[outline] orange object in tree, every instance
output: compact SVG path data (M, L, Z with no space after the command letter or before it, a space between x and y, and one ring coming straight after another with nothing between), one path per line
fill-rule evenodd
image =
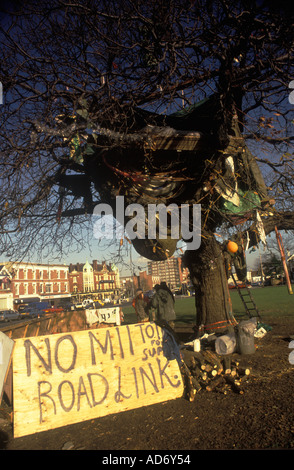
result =
M230 240L227 245L227 247L228 251L232 253L236 253L238 251L238 247L237 243L234 242Z

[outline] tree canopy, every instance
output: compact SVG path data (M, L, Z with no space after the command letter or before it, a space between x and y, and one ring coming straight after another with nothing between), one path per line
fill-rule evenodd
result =
M204 227L214 231L223 224L236 227L218 207L219 194L213 191L225 174L224 158L236 125L240 135L259 163L271 196L275 197L274 217L270 215L263 220L267 232L279 224L280 228L293 228L293 105L289 100L289 85L293 76L293 14L287 1L274 5L262 1L244 0L236 2L229 0L206 1L158 0L50 0L45 3L29 0L23 7L17 0L2 8L0 32L2 46L0 54L4 102L1 106L1 126L0 135L1 153L0 168L2 209L0 219L1 253L13 257L32 249L55 245L61 252L76 243L81 245L84 239L81 229L88 221L97 202L111 202L116 194L127 194L138 177L157 178L156 183L176 183L172 195L180 185L184 186L181 198L175 200L201 204ZM209 103L217 96L217 105L210 108L183 131L202 131L205 138L196 158L185 152L153 152L152 146L146 146L146 127L170 129L182 116L179 112L207 99Z

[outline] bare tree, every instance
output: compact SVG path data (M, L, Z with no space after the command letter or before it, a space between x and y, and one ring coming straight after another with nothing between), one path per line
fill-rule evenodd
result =
M107 202L115 209L116 196L124 195L127 203L137 202L145 206L151 203L202 204L202 236L200 249L186 251L185 261L196 289L197 324L209 332L232 322L225 266L229 262L237 263L245 245L260 243L258 212L266 234L275 228L293 228L293 175L292 132L293 106L289 101L293 47L293 16L288 3L280 2L278 6L247 0L235 2L228 0L207 1L157 0L50 0L46 3L29 0L24 8L12 3L1 20L1 79L5 94L5 102L1 109L1 192L3 209L0 218L2 253L15 253L55 243L64 251L66 243L71 246L85 242L82 227L98 202ZM172 254L177 241L170 237L166 240L132 240L136 250L151 259L162 259ZM239 245L239 252L232 257L215 234L222 230L230 230ZM272 195L276 198L275 208L271 204Z

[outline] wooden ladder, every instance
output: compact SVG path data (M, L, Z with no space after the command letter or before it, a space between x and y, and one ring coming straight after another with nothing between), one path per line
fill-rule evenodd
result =
M247 286L241 288L238 284L236 280L234 275L232 275L234 282L239 294L245 308L246 313L248 314L249 318L251 318L255 316L258 316L261 321L261 317L256 305L249 288ZM242 290L246 290L243 293Z

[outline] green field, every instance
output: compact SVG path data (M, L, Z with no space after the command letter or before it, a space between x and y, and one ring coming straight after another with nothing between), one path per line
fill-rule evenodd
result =
M274 287L254 288L251 289L251 293L261 316L261 317L282 316L293 316L294 320L294 294L289 296L287 286L272 286ZM177 316L177 325L188 324L189 325L195 324L195 301L194 297L176 297L175 308ZM246 316L243 304L237 290L230 290L234 314L237 320ZM125 324L136 323L137 319L134 310L132 306L123 307Z

